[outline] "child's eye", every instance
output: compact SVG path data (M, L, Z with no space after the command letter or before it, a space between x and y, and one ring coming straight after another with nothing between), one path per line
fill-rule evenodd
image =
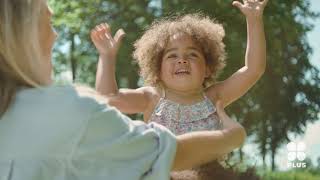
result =
M196 57L197 59L198 55L195 53L190 53L189 56L192 57Z
M174 54L172 54L166 57L171 59L172 58L176 58L178 56Z

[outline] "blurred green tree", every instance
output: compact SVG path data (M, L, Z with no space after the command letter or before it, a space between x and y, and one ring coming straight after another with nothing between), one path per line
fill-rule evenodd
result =
M53 0L48 0L54 12L54 25L59 34L59 38L55 48L53 56L54 62L54 69L57 81L61 79L59 76L63 72L72 75L72 82L81 83L85 83L93 86L95 81L95 75L98 56L96 51L90 39L90 30L100 23L105 22L109 23L114 33L118 28L123 28L127 34L119 53L119 57L117 63L117 79L121 87L125 87L136 88L139 78L136 67L132 60L131 54L133 49L132 44L138 37L145 26L151 23L154 18L154 9L149 6L149 1L145 0L111 0L107 1L101 0L81 0L75 1L61 0L57 1Z

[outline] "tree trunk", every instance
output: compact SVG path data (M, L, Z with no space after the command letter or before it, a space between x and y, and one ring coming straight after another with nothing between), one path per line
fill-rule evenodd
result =
M239 154L240 162L244 161L243 160L243 153L242 148L243 147L239 148Z
M275 164L275 158L276 152L276 148L272 147L271 152L271 165L272 171L274 171L276 167Z
M74 59L75 45L74 36L76 36L72 33L71 32L70 39L71 43L70 46L69 59L71 64L72 76L72 82L75 82L76 76L76 66L77 68L75 57Z
M265 150L262 154L263 167L265 170L267 166L266 165L266 160L265 159L266 155Z

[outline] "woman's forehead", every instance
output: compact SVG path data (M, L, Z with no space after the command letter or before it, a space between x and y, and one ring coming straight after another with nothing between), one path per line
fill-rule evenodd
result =
M45 13L50 16L54 15L53 14L53 10L47 5L45 8Z
M43 13L50 16L53 15L53 11L51 7L48 5L46 1L42 1L42 10L41 8L42 13Z
M53 15L53 11L51 7L47 5L47 10L50 15Z

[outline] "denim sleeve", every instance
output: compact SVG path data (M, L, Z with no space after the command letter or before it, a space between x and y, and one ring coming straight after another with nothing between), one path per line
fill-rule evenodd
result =
M117 109L109 107L105 107L98 112L94 113L88 121L83 133L72 155L72 165L75 176L87 177L87 178L123 180L123 179L140 180L169 180L169 176L171 168L176 151L176 137L168 130L164 127L155 123L147 124L140 121L133 121L126 116L120 113Z

